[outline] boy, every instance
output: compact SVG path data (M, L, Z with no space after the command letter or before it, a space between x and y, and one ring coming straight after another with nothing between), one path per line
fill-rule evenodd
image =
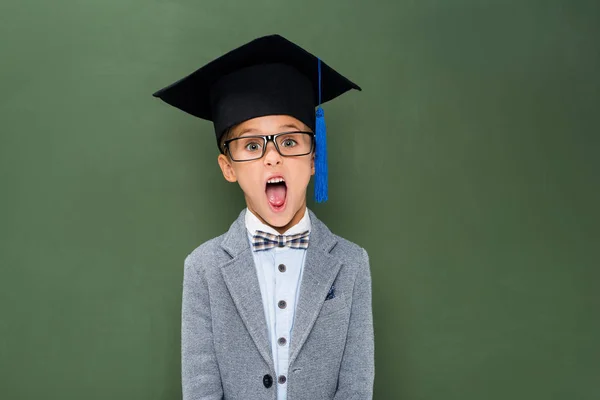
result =
M220 153L218 163L226 180L240 183L247 206L226 233L199 246L185 259L182 311L182 386L184 399L280 400L371 399L374 374L374 354L369 263L365 250L331 233L306 207L306 191L311 175L323 176L323 164L315 166L315 157L324 156L322 114L315 118L315 107L357 86L309 53L278 35L257 39L224 55L177 82L154 94L162 100L195 116L213 121Z

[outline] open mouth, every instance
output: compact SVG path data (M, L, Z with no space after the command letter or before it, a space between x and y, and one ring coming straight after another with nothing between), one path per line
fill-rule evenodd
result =
M267 181L265 190L268 202L270 206L275 212L280 211L284 209L286 203L287 193L287 187L285 181L282 177L273 177Z

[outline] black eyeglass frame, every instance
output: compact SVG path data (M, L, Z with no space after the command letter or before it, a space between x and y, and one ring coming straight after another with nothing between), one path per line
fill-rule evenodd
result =
M305 131L290 131L288 132L283 132L272 135L259 135L245 136L234 138L227 140L223 143L224 153L228 153L231 160L235 162L241 162L254 161L260 159L265 155L268 144L268 142L273 142L274 145L278 153L283 157L295 157L309 155L314 151L315 147L315 135L313 132ZM309 135L311 136L311 146L310 150L306 153L291 155L286 155L282 154L276 141L277 137L284 135L295 134L299 134L297 133ZM261 155L255 158L250 159L246 160L237 160L232 157L229 147L229 143L234 141L249 138L258 139L262 139L264 144L263 146Z

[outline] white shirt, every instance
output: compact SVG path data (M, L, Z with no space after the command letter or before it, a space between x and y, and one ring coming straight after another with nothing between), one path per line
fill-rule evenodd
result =
M300 288L306 253L306 249L294 249L287 247L276 248L254 252L253 256L263 302L264 312L267 323L276 375L274 382L277 386L277 400L287 400L287 383L278 383L281 376L288 378L289 356L289 351L297 301L299 297ZM253 213L246 209L245 218L245 223L250 241L257 230L277 235L280 235L276 230L262 223ZM291 235L311 231L311 223L307 208L304 215L299 222L284 233L284 235ZM286 302L283 309L277 305L282 301Z

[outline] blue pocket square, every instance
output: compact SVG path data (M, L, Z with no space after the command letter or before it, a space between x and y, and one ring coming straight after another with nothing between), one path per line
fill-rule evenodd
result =
M333 284L330 288L325 300L327 301L328 300L335 298L335 287Z

